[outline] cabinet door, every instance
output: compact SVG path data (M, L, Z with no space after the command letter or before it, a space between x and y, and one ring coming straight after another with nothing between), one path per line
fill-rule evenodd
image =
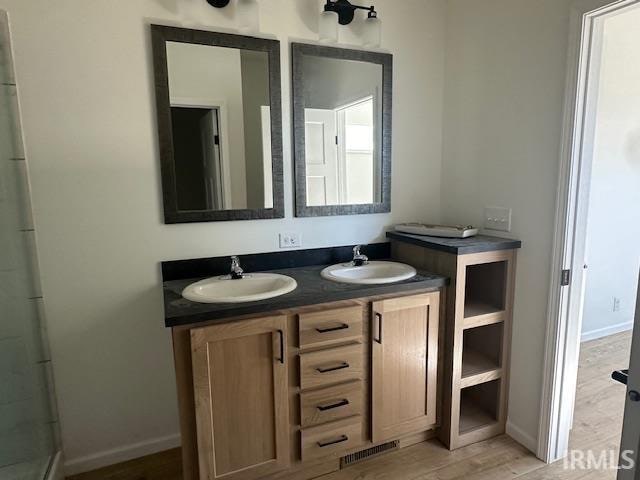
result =
M372 303L372 442L394 439L406 434L424 431L436 423L439 304L439 292L396 298Z
M193 329L191 333L195 404L197 427L200 480L210 480L223 478L231 480L252 480L287 468L289 461L289 439L287 369L286 361L287 321L286 316L276 316Z

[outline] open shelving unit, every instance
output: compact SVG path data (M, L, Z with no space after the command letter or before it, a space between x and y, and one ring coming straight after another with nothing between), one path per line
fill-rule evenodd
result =
M445 353L442 376L442 416L438 437L452 450L505 433L508 404L508 381L515 270L517 251L521 242L486 237L478 239L476 244L486 242L495 247L483 245L472 251L463 251L470 244L474 244L473 239L458 241L431 239L416 243L414 238L408 239L392 235L392 254L394 258L424 270L448 276L451 281L446 293L446 322L443 349ZM461 248L449 248L454 243Z
M448 398L445 423L440 437L452 450L505 432L506 425L509 357L515 258L515 249L456 256L455 295L451 326L448 330L447 339L452 347L445 381Z

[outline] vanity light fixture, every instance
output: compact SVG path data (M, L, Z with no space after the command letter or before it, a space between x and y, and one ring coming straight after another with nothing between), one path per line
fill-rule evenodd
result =
M363 33L365 45L376 46L380 46L381 28L381 24L374 6L366 6L354 5L348 0L327 0L320 18L319 28L320 40L336 42L338 39L338 24L343 25L349 25L354 19L356 10L365 10L368 12ZM335 22L336 18L337 14L337 23Z
M237 0L237 5L236 7L239 26L240 30L253 31L257 32L259 29L259 7L256 0ZM230 0L206 0L208 4L216 8L225 8L230 2Z

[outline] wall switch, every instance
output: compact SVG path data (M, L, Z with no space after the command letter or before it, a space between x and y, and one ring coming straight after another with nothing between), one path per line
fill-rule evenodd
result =
M508 232L511 232L511 223L512 209L501 207L485 207L484 226L485 229Z
M619 312L620 310L621 299L616 297L614 297L613 300L613 312Z
M279 242L280 248L284 249L289 248L298 248L302 246L301 235L298 233L279 233Z

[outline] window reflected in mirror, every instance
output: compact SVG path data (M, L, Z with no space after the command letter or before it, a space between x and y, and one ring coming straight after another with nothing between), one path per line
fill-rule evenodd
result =
M269 57L267 52L169 41L166 45L176 199L178 211L207 211L273 208L270 92L269 87Z
M371 204L381 202L382 190L382 108L381 97L383 74L382 65L359 61L303 55L302 63L304 110L306 206L317 206Z

